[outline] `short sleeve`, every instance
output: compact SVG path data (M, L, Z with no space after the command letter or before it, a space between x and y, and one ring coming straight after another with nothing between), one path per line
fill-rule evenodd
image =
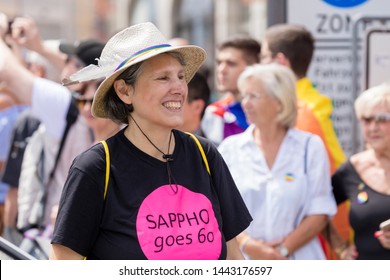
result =
M329 162L323 142L318 136L312 135L310 138L307 149L307 165L308 187L308 195L312 199L308 200L309 204L307 208L307 215L324 214L331 216L335 215L337 209L335 201L332 193L330 171Z
M72 165L61 196L58 214L52 240L52 243L57 243L69 248L84 256L88 255L96 239L98 234L103 212L104 202L103 194L104 190L104 152L102 147L90 149L78 156Z
M343 163L336 171L332 177L332 181L333 193L337 204L340 204L345 201L348 200L348 196L346 190L345 192L345 188L348 183L347 181L353 168L349 160L348 162Z

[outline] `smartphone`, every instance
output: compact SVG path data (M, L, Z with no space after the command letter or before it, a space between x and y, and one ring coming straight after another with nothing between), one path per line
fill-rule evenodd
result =
M8 23L8 30L6 34L7 35L11 35L12 33L12 25L14 21L13 19L11 20L9 20ZM22 28L20 31L19 37L24 37L25 35L24 31Z
M387 220L381 223L379 227L380 227L380 230L390 230L390 219Z
M13 20L9 20L8 23L8 29L6 35L7 33L7 35L12 33L12 28Z

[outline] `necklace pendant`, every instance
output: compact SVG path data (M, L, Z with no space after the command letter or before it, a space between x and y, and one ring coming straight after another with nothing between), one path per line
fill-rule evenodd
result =
M358 204L364 204L368 202L368 195L366 191L364 191L365 187L365 184L362 182L361 181L358 185L358 190L359 192L356 199Z
M164 159L167 161L173 161L173 159L174 159L172 154L163 154L162 158L163 156L163 160Z

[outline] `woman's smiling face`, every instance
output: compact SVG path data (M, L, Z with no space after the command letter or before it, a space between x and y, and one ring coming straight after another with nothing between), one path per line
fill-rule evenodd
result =
M131 94L131 103L134 108L132 115L135 119L151 127L158 126L173 128L182 125L183 121L183 106L188 93L188 88L185 78L184 67L177 58L169 54L162 54L149 59L143 63L141 71L134 86L134 90Z

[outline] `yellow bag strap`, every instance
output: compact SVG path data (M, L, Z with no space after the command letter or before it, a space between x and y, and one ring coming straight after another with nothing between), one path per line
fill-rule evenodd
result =
M110 158L109 149L107 144L105 140L101 140L103 141L100 141L104 148L106 157L106 168L105 181L104 192L103 196L104 200L105 200L107 193L109 180L110 172ZM82 259L87 260L87 256L86 256Z
M208 172L210 176L211 174L207 158L203 148L200 142L197 137L193 134L188 132L185 133L189 135L194 139L194 140L201 154L203 160L205 164L207 172Z
M110 158L109 149L107 144L105 140L102 140L101 142L104 148L106 157L106 168L105 181L104 194L104 198L105 200L106 196L108 188L109 179L110 173Z

